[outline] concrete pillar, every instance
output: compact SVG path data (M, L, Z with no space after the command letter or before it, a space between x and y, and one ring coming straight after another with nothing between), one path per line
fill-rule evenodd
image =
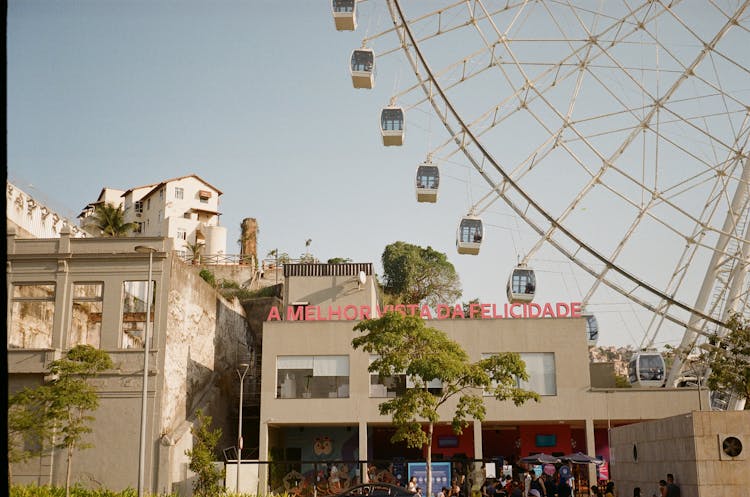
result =
M587 418L585 421L586 443L586 453L594 458L596 454L595 442L594 425L593 419ZM588 474L590 485L597 484L597 471L595 465L591 464L588 464Z
M367 421L360 421L358 427L359 449L359 460L368 460L368 438ZM364 483L368 482L367 463L362 463L359 468L360 472L360 481Z
M482 422L478 420L474 420L473 423L474 447L474 459L480 460L483 459L483 449L482 426Z
M268 420L260 422L259 437L259 444L258 455L259 461L269 461L270 459L268 451L268 440L269 436L268 429ZM260 464L258 470L258 493L262 496L267 495L268 491L268 486L269 464Z

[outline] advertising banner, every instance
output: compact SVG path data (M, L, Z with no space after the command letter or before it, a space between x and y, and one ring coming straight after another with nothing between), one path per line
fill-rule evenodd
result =
M432 476L432 490L434 496L443 487L450 487L451 481L451 462L431 462ZM427 467L425 462L420 463L408 463L408 480L415 476L417 479L417 485L422 488L424 494L426 494L427 484Z

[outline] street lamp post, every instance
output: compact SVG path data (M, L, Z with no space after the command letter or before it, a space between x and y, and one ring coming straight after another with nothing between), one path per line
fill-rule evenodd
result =
M239 368L236 371L240 380L239 412L238 421L238 442L237 461L236 484L236 494L240 495L240 478L242 455L243 442L242 431L243 400L244 384L244 379L249 369L250 365L247 363L242 363L238 366L242 369L242 373Z
M152 293L152 277L153 255L157 250L151 247L143 246L135 246L135 251L139 253L148 253L149 257L148 276L146 294L146 320L144 334L144 360L142 385L140 429L138 475L138 497L144 497L144 484L146 449L147 404L148 375L149 361L150 320Z

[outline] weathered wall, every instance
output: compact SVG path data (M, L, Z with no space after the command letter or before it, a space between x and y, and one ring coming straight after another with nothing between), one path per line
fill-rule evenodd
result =
M206 269L214 274L217 285L224 281L230 281L238 283L241 288L250 288L254 280L254 270L253 265L249 264L245 265L235 264L198 264L191 267L198 268L198 272L202 269Z
M236 394L232 387L237 365L246 352L248 332L243 309L238 301L228 302L200 277L193 266L187 266L174 258L173 262L168 307L166 349L163 374L164 386L162 393L163 405L161 420L162 433L171 433L199 407L207 388L219 388L218 404L211 404L211 412L204 407L204 412L213 415L215 425L221 427L227 440L234 439L230 435L236 431L231 429L227 419L222 419L221 415L226 416L230 402Z

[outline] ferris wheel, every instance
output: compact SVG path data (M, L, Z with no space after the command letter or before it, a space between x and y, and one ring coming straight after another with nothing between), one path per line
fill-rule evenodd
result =
M590 280L583 304L605 288L615 291L649 312L650 320L639 347L649 350L665 323L685 330L666 383L674 383L687 366L685 359L709 334L722 334L730 312L750 317L748 271L750 264L750 164L750 1L726 0L691 2L647 0L640 2L545 0L452 0L424 2L391 0L365 2L370 9L387 10L392 24L365 38L352 55L351 77L355 88L373 88L374 67L380 58L402 55L416 82L395 92L382 114L383 145L403 145L412 109L427 109L442 122L446 136L417 168L417 200L435 203L440 182L439 163L462 157L486 184L486 193L459 222L457 252L478 256L483 236L482 213L501 199L536 236L516 270L530 272L537 252L550 246L575 264ZM351 30L357 27L358 3L353 0L332 0L336 29ZM512 284L516 269L507 283L509 300L530 301L534 293L517 293Z

